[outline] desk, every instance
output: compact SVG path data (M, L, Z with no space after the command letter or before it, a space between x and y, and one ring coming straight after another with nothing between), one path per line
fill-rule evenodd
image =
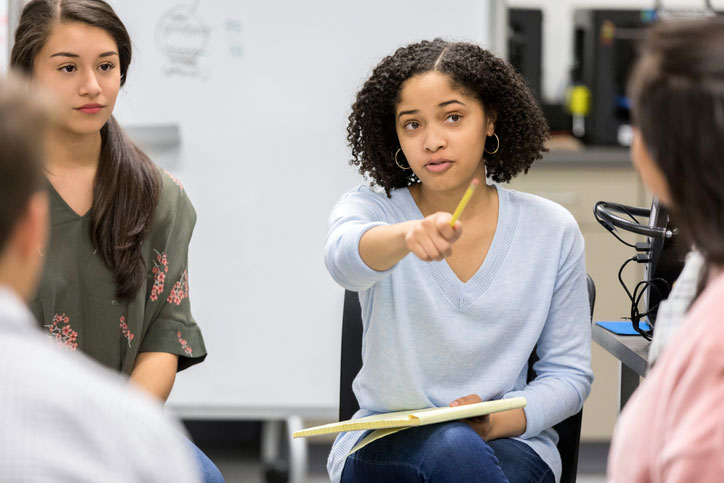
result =
M625 336L617 335L599 326L594 323L592 327L592 340L620 361L620 392L619 396L620 408L624 406L639 384L639 376L645 376L647 369L647 361L650 342L640 336Z

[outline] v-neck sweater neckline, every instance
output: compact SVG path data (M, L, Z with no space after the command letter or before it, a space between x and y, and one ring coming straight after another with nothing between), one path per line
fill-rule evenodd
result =
M484 294L491 285L504 262L513 238L517 225L519 212L518 207L511 198L509 191L492 185L496 189L498 196L498 216L494 236L484 260L478 269L468 281L462 282L444 259L439 262L424 262L437 286L452 306L458 310L465 310ZM403 201L410 214L410 219L420 218L424 217L408 188L403 193Z

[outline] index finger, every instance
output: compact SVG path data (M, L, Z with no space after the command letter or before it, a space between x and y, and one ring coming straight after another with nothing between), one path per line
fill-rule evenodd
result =
M442 237L448 241L452 240L459 235L459 232L462 226L459 220L456 221L451 225L452 216L447 213L440 213L436 220L436 227L438 232Z

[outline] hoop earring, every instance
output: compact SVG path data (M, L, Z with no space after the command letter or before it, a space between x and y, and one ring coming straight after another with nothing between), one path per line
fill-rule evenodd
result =
M497 141L497 145L495 150L491 152L492 151L489 151L484 148L484 152L488 154L492 155L497 153L500 147L500 140L497 134L495 133L491 134L495 137Z
M398 160L398 154L400 153L401 149L400 147L395 153L394 158L394 160L396 164L400 169L405 170L409 170L412 168L410 167L405 167L400 164Z

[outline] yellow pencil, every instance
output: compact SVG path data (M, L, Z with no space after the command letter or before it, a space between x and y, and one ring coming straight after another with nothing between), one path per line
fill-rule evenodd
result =
M474 178L457 206L450 222L450 226L453 227L463 211L473 194L479 182L478 178Z

